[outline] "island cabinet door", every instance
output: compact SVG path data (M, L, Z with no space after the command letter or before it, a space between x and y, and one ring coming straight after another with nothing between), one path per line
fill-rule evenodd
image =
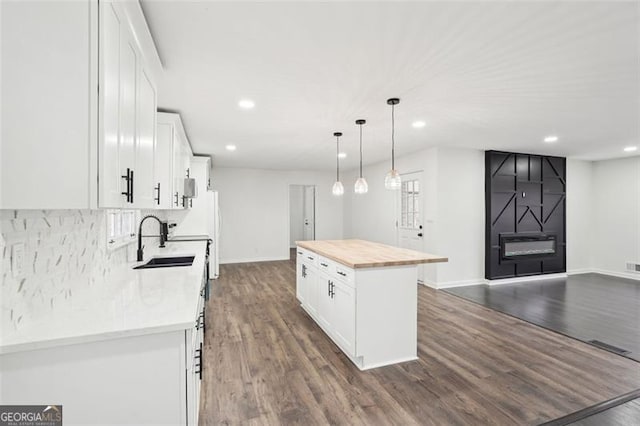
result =
M302 305L305 303L306 284L307 270L307 265L299 261L298 260L296 267L296 296Z
M331 317L333 337L341 348L349 355L355 355L355 310L356 290L353 288L339 281L333 281L331 288Z
M318 281L318 311L317 315L319 324L330 334L332 323L331 319L332 317L332 302L331 293L334 280L331 276L325 273L320 273Z
M318 289L319 283L319 276L318 272L315 267L309 266L311 265L305 263L306 267L306 273L304 293L305 303L304 305L309 313L311 315L315 318L318 314L319 293Z

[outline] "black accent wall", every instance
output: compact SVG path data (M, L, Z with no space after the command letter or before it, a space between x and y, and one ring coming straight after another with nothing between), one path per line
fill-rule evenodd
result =
M485 252L485 278L490 279L506 278L566 272L566 158L494 151L485 151L485 193L486 221ZM518 259L505 259L501 252L501 237L525 236L550 236L556 239L556 254L524 256Z

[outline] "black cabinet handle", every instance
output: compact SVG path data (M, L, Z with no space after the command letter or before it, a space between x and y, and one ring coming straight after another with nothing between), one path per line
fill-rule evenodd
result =
M157 205L160 205L160 184L159 182L155 188L155 189L157 192L157 198L155 198L155 200L157 203Z
M326 281L328 282L328 295L330 298L331 294L331 282L330 280Z
M308 256L306 257L310 260L314 260L314 258L310 256Z
M417 234L418 237L422 237L423 236L423 232L422 234L421 232Z
M321 266L326 267L329 265L325 263L321 263Z
M302 267L302 276L304 279L307 275L306 269L307 269L306 265L303 264Z
M344 277L346 277L346 273L339 271L337 271L338 274Z
M121 192L121 194L126 196L126 202L132 203L133 201L133 171L129 168L127 168L126 173L127 174L120 177L123 179L125 179L126 183L126 192Z
M198 360L199 361L196 365L197 368L198 366L198 371L196 372L199 376L199 379L202 380L203 360L203 345L204 344L200 343L199 347L200 348L195 351L197 354L194 358Z
M130 191L130 202L133 203L134 203L134 172L135 171L131 170L130 175L131 190Z
M189 199L189 207L193 207L192 203L193 199Z
M330 283L330 291L329 295L333 300L335 293L334 291L335 285L332 280Z

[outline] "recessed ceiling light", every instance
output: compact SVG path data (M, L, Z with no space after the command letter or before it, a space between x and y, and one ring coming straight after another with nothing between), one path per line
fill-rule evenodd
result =
M558 141L559 140L558 136L554 135L551 135L544 138L544 140L545 143L553 143Z
M227 151L234 151L236 150L236 146L231 144L228 145L226 145L225 148Z
M243 109L251 109L255 107L255 102L249 99L243 99L238 102L238 106Z
M413 122L412 125L413 128L422 128L426 126L426 122L424 121L418 120Z
M345 152L341 152L338 154L338 158L343 159L347 157L347 154Z
M638 147L636 146L627 146L629 147L625 147L624 150L626 152L634 152L638 150Z

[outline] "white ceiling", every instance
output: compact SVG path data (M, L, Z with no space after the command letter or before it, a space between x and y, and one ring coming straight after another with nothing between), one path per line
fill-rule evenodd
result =
M180 111L194 152L213 155L217 166L280 169L328 169L335 166L335 130L344 132L342 147L349 157L341 163L346 169L357 166L357 118L368 119L364 129L365 164L387 159L390 152L390 109L385 100L393 95L402 98L396 110L397 155L401 155L437 145L509 150L592 159L620 157L625 146L640 144L640 2L553 2L520 3L396 2L201 2L142 0L142 4L166 71L159 89L159 108ZM236 103L244 97L257 102L254 110L241 110ZM543 136L556 133L561 139L552 145L542 143ZM423 129L413 129L411 123L420 118L429 124ZM224 149L225 144L237 144L236 153Z

